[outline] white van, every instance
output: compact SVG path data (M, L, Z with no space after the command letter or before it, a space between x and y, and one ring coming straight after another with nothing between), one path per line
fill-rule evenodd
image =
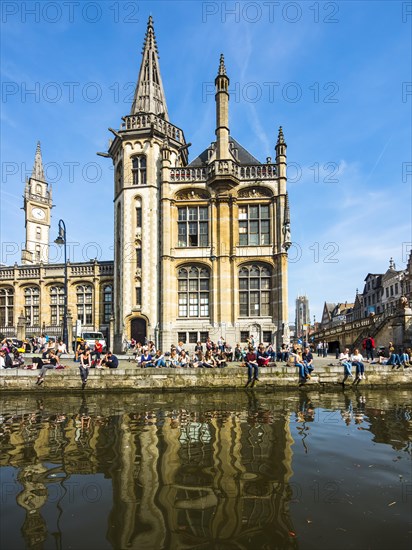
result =
M97 340L102 344L103 348L103 352L105 352L107 348L107 344L102 333L100 332L95 332L83 331L85 332L81 332L80 336L86 343L90 348L92 350L94 350L95 341Z

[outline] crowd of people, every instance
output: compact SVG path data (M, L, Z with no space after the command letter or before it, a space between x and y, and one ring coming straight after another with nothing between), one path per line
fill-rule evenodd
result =
M277 349L271 344L257 343L252 334L244 347L238 342L234 348L221 336L215 343L209 338L203 343L198 341L190 353L181 340L165 352L157 349L153 340L143 343L132 340L128 345L129 362L134 361L140 368L224 368L231 362L236 362L247 368L248 377L245 386L254 386L259 379L260 368L270 364L285 363L289 366L297 368L299 375L299 385L304 385L310 380L314 366L314 356L315 350L322 356L329 350L322 341L313 349L308 343L288 345L284 344ZM392 369L412 366L412 349L404 348L397 353L392 342L389 342L387 355L384 348L378 348L377 353L374 339L369 336L362 341L362 346L365 356L356 347L351 353L348 347L336 356L343 369L343 379L341 383L343 387L348 378L352 378L354 386L365 378L365 362L392 365ZM35 384L42 385L48 369L63 369L60 360L61 356L68 353L63 340L54 340L42 335L33 342L33 349L42 357L34 357L31 365L25 365L23 350L18 348L12 339L4 339L0 346L0 369L18 367L41 370ZM79 363L79 372L83 389L86 385L90 368L117 368L120 360L109 350L104 354L102 344L96 339L92 350L85 341L80 339L76 342L75 361Z

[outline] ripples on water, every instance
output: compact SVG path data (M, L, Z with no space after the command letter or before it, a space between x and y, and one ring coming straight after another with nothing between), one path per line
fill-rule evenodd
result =
M228 393L174 393L163 395L126 395L48 396L41 399L25 396L3 397L0 419L1 525L0 543L3 549L92 549L96 548L177 549L292 549L299 548L370 549L411 548L410 516L412 497L411 468L411 393L406 392L349 391L335 394L301 393L275 395L251 391Z

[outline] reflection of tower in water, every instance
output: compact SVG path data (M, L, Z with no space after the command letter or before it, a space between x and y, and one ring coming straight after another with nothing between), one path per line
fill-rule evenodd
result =
M143 548L169 548L192 547L217 543L245 546L295 548L297 542L290 537L291 525L288 506L291 494L289 480L291 476L292 442L287 415L280 415L273 423L265 411L257 409L252 423L248 414L213 411L201 418L195 414L164 418L159 426L155 420L142 426L130 422L129 415L124 415L116 444L118 448L117 463L113 465L113 507L109 523L108 538L114 547Z
M17 503L27 512L21 530L28 549L39 549L43 548L43 544L47 537L48 533L46 523L41 514L40 510L47 501L48 493L43 476L48 470L40 463L25 466L18 473L17 479L23 486L22 490L17 496Z

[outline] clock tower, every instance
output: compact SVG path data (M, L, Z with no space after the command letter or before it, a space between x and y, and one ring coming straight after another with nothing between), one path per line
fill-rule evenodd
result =
M49 234L51 219L52 197L52 193L51 189L45 180L40 144L38 141L36 151L34 165L31 177L26 182L24 197L25 225L26 231L25 247L22 253L22 264L29 264L48 263L49 253Z

